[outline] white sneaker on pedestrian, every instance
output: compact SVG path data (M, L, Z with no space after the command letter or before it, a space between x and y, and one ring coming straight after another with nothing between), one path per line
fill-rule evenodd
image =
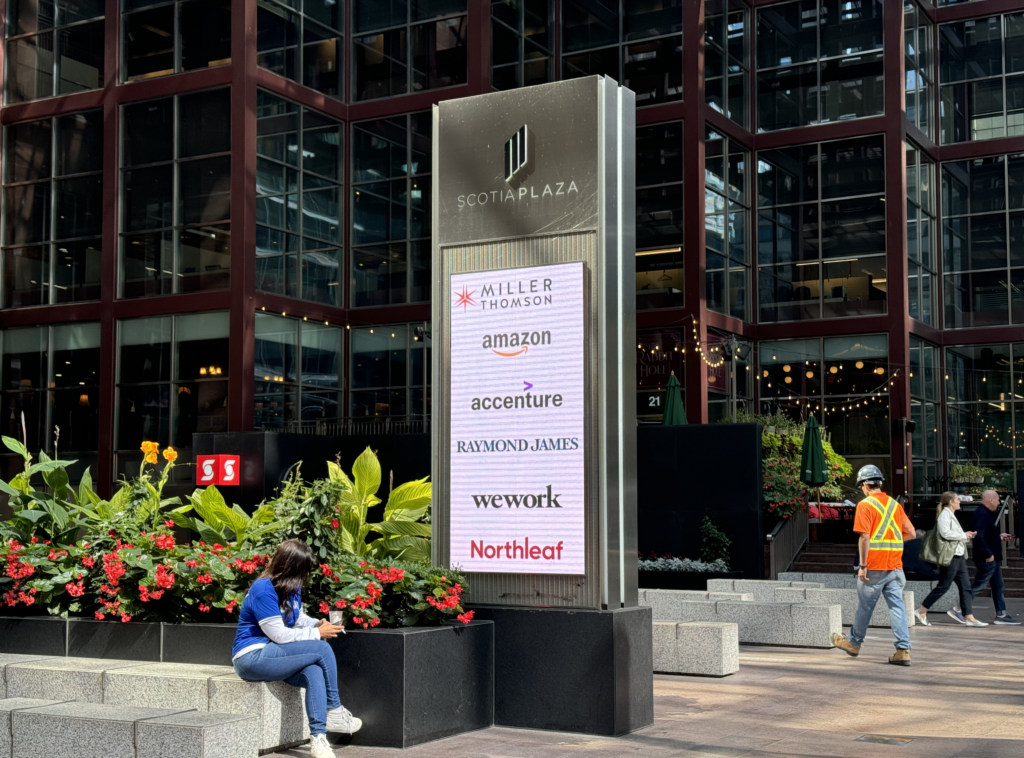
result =
M965 625L969 627L985 627L989 625L987 622L983 622L978 620L966 620Z
M949 616L959 623L965 625L967 624L967 622L961 611L958 609L954 609L946 612L948 616Z
M320 734L311 736L310 743L312 758L336 758L335 753L328 742L326 734Z
M917 622L918 623L924 626L931 626L932 624L927 620L926 616L921 614L920 611L915 609L914 612L914 616Z
M326 724L327 731L338 733L352 734L358 731L362 725L362 721L358 718L353 716L344 706L328 711L327 715Z

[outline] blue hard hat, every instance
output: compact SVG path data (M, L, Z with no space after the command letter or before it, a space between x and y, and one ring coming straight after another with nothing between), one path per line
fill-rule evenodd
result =
M876 481L880 484L884 481L884 477L881 471L877 466L869 464L861 467L857 473L856 482L858 487L867 481Z

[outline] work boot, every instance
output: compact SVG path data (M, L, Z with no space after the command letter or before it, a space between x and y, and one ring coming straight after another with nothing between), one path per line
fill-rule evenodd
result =
M906 649L897 649L893 655L889 659L889 663L893 665L906 666L911 666L911 660L910 651Z
M852 657L856 657L860 654L861 647L850 642L845 635L834 633L832 636L832 641L834 646L842 650Z

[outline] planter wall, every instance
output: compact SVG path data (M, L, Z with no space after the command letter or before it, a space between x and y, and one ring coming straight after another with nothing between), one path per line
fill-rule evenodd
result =
M465 732L491 727L494 722L494 624L489 621L473 621L469 625L451 624L445 626L398 629L351 630L344 636L330 641L337 659L339 692L342 703L352 709L364 722L361 730L352 736L352 744L379 747L404 748Z
M692 590L707 591L707 580L712 579L743 579L743 572L694 572L672 571L651 571L639 570L639 587L646 589Z

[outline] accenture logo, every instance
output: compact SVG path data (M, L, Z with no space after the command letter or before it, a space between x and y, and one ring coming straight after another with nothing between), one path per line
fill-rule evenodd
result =
M510 182L516 174L527 166L528 160L528 127L524 124L505 144L505 181Z

